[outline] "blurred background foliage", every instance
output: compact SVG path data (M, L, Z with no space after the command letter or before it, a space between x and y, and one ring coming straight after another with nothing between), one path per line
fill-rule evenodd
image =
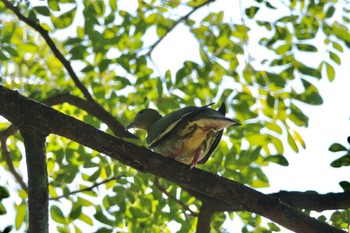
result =
M221 3L212 0L118 1L114 0L102 1L49 0L45 1L11 1L21 13L48 31L57 48L71 64L78 77L97 103L110 113L123 125L130 123L138 110L147 107L157 108L164 114L187 105L204 105L214 102L217 108L223 100L228 105L229 117L238 119L243 125L238 128L230 128L213 156L200 168L256 188L269 187L269 180L261 168L273 162L288 167L288 161L284 154L286 146L297 152L306 145L298 132L298 127L308 127L308 117L301 109L302 105L320 105L323 101L316 82L321 79L335 80L335 66L342 64L341 53L350 48L349 17L350 8L346 1L315 1L311 0L269 1L259 0L237 1L239 15L234 18L229 13L231 9L216 11L213 5ZM51 134L47 140L51 227L59 232L82 232L86 229L97 232L194 232L198 213L201 203L175 184L144 174L69 140ZM75 84L62 63L52 51L42 36L35 30L19 19L0 1L0 83L40 102L67 93L82 99L86 98ZM181 24L199 45L191 51L198 59L183 60L182 66L161 72L155 61L157 47ZM17 131L1 141L3 149L0 158L1 172L8 175L18 173L19 177L26 180L22 138ZM14 199L11 206L0 205L1 218L8 215L8 208L15 208L15 216L8 227L18 230L26 228L28 217L25 211L27 195L24 187L16 178L15 183L6 187L0 186L0 202L10 197ZM224 222L236 216L243 221L242 232L271 232L281 230L274 223L262 224L262 218L256 214L242 212L237 214L229 213L217 213L211 222L212 232L225 232ZM112 134L107 124L77 105L63 101L54 108ZM349 212L337 210L329 221L338 227L349 220ZM348 156L332 162L333 167L349 166ZM178 44L172 44L181 54L187 41L179 37ZM346 147L334 143L330 151L348 151ZM168 61L171 68L172 57L167 55L167 51L162 51L160 59ZM11 124L3 120L0 124L0 130L5 131ZM142 140L133 142L143 145L144 133L135 132ZM349 191L349 183L344 180L342 187Z

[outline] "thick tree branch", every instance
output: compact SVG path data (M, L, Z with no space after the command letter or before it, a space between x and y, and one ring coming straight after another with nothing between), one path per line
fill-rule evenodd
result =
M49 107L22 96L18 92L10 90L0 85L0 114L17 126L18 128L25 127L40 134L53 133L68 138L102 153L108 155L124 164L132 167L140 171L148 173L170 180L186 188L218 200L230 206L234 206L238 204L245 210L259 214L287 228L297 232L306 232L310 233L317 232L345 232L337 229L304 214L290 207L282 202L278 199L264 194L234 181L207 172L199 169L189 169L187 166L169 158L163 157L147 149L124 141L107 134L85 123L57 111Z
M17 7L13 5L7 0L2 0L2 1L8 9L12 10L17 17L35 30L40 33L40 34L44 39L56 57L63 65L66 69L76 86L80 89L83 94L85 98L89 103L89 108L93 111L99 115L100 119L103 119L104 122L109 123L109 126L112 125L112 129L115 135L122 138L136 138L136 137L124 129L124 127L108 112L100 105L95 101L87 89L82 83L77 76L72 67L70 63L63 55L58 49L53 41L49 35L48 31L43 28L40 24L26 17L21 13Z
M46 134L33 130L30 128L25 128L23 125L19 128L24 140L25 149L26 153L27 169L28 173L28 195L29 217L29 233L48 233L48 178L46 161L45 146Z
M336 193L320 194L316 192L307 192L285 191L281 191L281 192L270 194L270 196L278 198L285 203L295 208L299 209L303 209L319 211L329 210L344 209L350 208L350 192Z
M200 210L197 224L196 231L197 232L206 233L210 233L210 225L212 217L215 212L215 208L213 208L214 206L207 202L203 202L201 207Z

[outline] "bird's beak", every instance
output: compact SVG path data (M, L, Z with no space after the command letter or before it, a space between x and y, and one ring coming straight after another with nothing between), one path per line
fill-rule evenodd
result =
M234 122L236 123L232 126L241 126L242 124L237 121Z
M130 123L127 127L126 125L126 130L128 130L132 128L135 128L135 125L133 121L132 123Z

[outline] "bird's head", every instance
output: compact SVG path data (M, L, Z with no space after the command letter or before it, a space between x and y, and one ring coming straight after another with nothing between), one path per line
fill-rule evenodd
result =
M136 114L136 115L133 122L126 127L127 130L133 128L146 130L148 132L153 124L157 121L162 118L162 115L157 111L153 109L144 109L140 111Z

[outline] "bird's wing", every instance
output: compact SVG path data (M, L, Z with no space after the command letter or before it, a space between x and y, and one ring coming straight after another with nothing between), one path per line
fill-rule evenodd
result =
M223 130L217 132L217 134L213 143L205 156L199 161L198 160L198 164L204 164L208 160L211 155L216 149L218 145L221 140L223 132ZM218 112L225 116L226 112L226 106L224 102L223 102L218 110Z
M204 109L208 107L211 104L201 107L191 106L185 107L183 108L168 114L156 122L152 126L151 130L148 133L146 141L150 148L156 147L159 143L168 137L173 131L179 127L180 127L190 119L197 115L199 113Z

